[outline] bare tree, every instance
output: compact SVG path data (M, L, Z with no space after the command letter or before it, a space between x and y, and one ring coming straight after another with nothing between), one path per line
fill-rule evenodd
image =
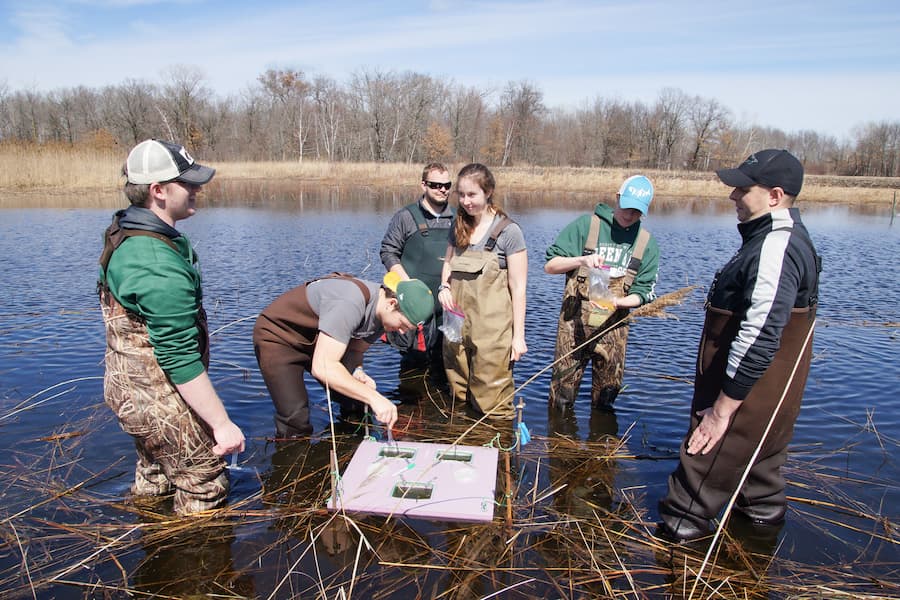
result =
M167 81L163 88L163 95L158 101L157 107L163 121L179 141L193 149L199 148L204 142L199 124L200 113L206 106L211 94L210 89L204 85L205 76L199 67L187 65L174 65L164 70L163 74Z
M438 100L443 94L440 85L430 77L414 73L405 73L401 79L402 102L398 116L399 127L403 134L405 145L405 159L408 164L423 158L421 143L425 137L428 125L433 120L438 104Z
M377 70L372 71L364 70L353 75L350 84L350 94L354 115L368 145L370 159L379 162L391 160L397 139L398 124L395 109L396 76L392 73L388 73Z
M705 99L696 95L688 104L687 118L692 147L687 163L688 168L694 170L701 168L708 169L712 152L711 144L723 128L728 126L729 118L729 111L715 99Z
M646 133L648 166L659 168L670 168L681 165L674 164L677 158L676 150L684 135L684 123L688 102L688 98L681 90L673 88L665 88L660 93L646 121Z
M157 90L154 85L138 80L128 79L118 86L105 88L101 95L107 127L128 146L132 146L149 137L159 136L159 128L154 126L157 122L154 106L156 102Z
M5 80L0 83L0 142L7 140L11 135L11 121L9 101L9 89Z
M317 158L324 157L331 161L335 160L337 155L338 139L342 127L345 99L344 94L334 80L320 75L313 82L311 93L314 105L315 145Z
M533 84L527 81L508 82L500 100L499 113L503 122L504 130L504 147L500 165L505 166L511 163L513 157L526 161L533 161L537 126L540 116L547 111L543 103L543 93Z
M857 134L856 149L851 167L851 173L855 175L890 177L900 174L900 122L883 122L869 123L858 129Z
M270 69L258 77L258 81L281 113L281 118L276 119L283 125L278 128L281 135L282 159L286 158L285 154L292 144L301 163L304 155L304 147L308 133L305 124L307 98L312 86L306 81L302 71L290 69L280 70L274 70ZM289 136L290 144L286 141Z
M443 117L448 124L449 130L453 140L453 149L454 155L468 162L474 162L478 160L480 148L484 142L486 116L488 111L486 102L491 92L488 90L480 91L475 88L458 87L451 82L446 93L443 97L442 107Z

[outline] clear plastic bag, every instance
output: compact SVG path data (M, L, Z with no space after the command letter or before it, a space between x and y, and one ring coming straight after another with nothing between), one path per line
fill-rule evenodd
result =
M439 328L449 342L454 343L458 343L462 341L462 330L465 319L465 314L450 309L444 309L442 317L442 324Z
M613 302L614 297L609 288L610 271L609 267L604 265L598 268L591 268L589 276L589 301L597 308L606 311L611 312L615 311L615 306Z

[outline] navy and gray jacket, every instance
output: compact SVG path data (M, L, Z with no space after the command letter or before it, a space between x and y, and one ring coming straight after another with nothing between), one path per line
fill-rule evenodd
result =
M707 306L741 315L740 328L730 347L722 391L736 400L743 400L756 382L766 371L780 345L782 332L791 315L791 309L814 306L818 301L818 274L821 268L814 246L796 208L776 210L753 220L737 224L743 244L728 263L718 271L707 297Z

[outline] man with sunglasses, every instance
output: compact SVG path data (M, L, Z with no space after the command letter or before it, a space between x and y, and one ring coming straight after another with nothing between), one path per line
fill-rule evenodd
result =
M422 280L432 291L435 302L435 316L416 329L403 334L388 333L388 341L402 352L401 371L431 367L431 373L440 377L444 373L441 353L442 335L436 325L442 315L442 308L437 300L444 255L446 251L449 230L453 223L455 212L448 202L452 185L449 170L442 164L434 162L425 166L422 173L420 198L394 214L382 241L380 252L382 263L387 271L396 273L404 280L413 278Z
M176 222L194 215L197 191L214 177L215 170L195 162L182 145L148 139L131 149L122 173L128 178L123 191L132 205L117 212L105 234L98 287L106 332L104 398L117 417L123 430L133 437L138 456L132 493L137 496L162 496L174 492L174 510L181 515L218 507L226 501L229 485L223 455L244 450L244 434L230 419L208 376L209 343L198 258L189 240L174 227Z

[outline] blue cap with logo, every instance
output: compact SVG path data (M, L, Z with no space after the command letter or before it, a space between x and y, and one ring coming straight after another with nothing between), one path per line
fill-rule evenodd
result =
M618 200L620 208L627 209L637 209L643 214L647 214L648 209L654 193L653 185L647 177L642 175L634 175L625 180L622 184L618 192L619 196Z

